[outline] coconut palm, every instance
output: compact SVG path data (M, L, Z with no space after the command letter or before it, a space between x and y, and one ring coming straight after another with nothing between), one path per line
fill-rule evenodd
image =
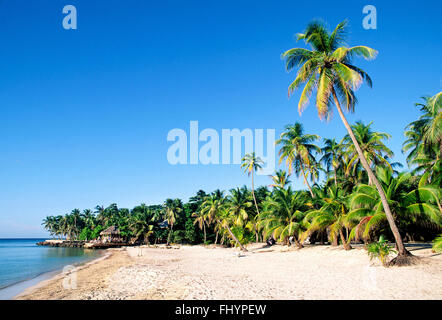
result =
M320 137L313 134L305 134L302 124L297 122L293 125L287 125L284 131L275 143L281 145L279 152L280 157L279 162L280 163L285 159L289 174L291 174L293 169L298 178L301 173L305 182L313 198L314 194L308 181L306 171L315 161L313 154L315 151L320 153L320 148L313 143Z
M180 199L167 199L164 204L164 217L166 218L169 228L169 234L167 240L167 245L171 244L170 243L171 235L173 231L173 227L176 222L178 214L182 212L183 210L182 206L183 207L182 203Z
M410 173L402 173L395 177L390 169L379 167L377 170L377 175L385 193L394 217L395 221L405 230L408 224L419 225L426 227L430 224L434 225L436 229L442 226L442 209L440 203L441 193L438 187L429 185L421 186L415 189L412 188L412 177ZM358 223L351 233L351 238L362 238L365 240L370 239L370 234L372 231L382 229L387 220L379 194L373 185L360 184L357 188L356 192L352 195L350 204L352 209L348 215L347 219Z
M193 213L192 216L193 217L195 218L194 223L194 225L198 225L201 231L202 229L203 231L204 237L203 239L205 244L206 242L206 226L208 226L208 224L207 215L205 214L200 210L200 211Z
M202 213L206 215L209 223L213 223L214 222L218 224L218 227L227 230L230 236L235 242L243 251L248 251L240 242L236 236L235 236L230 228L229 224L231 224L231 216L228 211L226 207L226 201L224 197L219 198L219 194L213 193L208 196L202 205Z
M290 174L286 174L288 173L284 170L277 170L274 175L270 175L269 177L271 178L273 182L270 186L270 187L275 188L281 188L283 189L292 182L289 180Z
M310 210L305 217L307 229L303 235L303 239L310 235L314 232L328 229L330 239L333 243L337 243L337 238L340 237L345 250L349 250L351 249L348 232L350 226L347 219L348 210L347 197L343 190L335 186L328 188L325 197L322 198L324 205L318 210ZM344 235L343 230L344 228L347 232L347 236Z
M301 192L294 192L290 187L287 189L275 189L273 195L267 198L264 204L264 210L259 216L258 227L263 230L266 236L272 236L280 241L290 244L288 240L292 235L294 240L299 249L303 247L302 243L298 240L302 231L304 231L302 221L305 215L306 208L305 200Z
M323 138L324 146L321 150L323 157L319 160L324 163L326 167L327 172L330 172L330 168L333 168L333 175L335 186L337 186L337 172L339 165L340 167L342 157L343 145L339 143L334 139Z
M383 132L376 132L371 129L372 121L367 125L360 121L353 125L351 127L362 152L370 167L385 166L392 169L392 166L388 160L394 156L394 153L384 144L383 140L389 139L392 137L388 134ZM353 167L353 172L356 172L360 160L356 149L348 133L344 138L342 142L346 148L346 151L350 159L346 165L347 175ZM372 184L371 180L369 175L369 184Z
M149 244L149 238L154 232L153 230L154 228L152 216L152 213L147 209L140 212L136 212L129 220L129 227L135 237L134 242L137 242L141 238L143 239L143 243Z
M381 185L372 171L354 134L343 112L341 105L348 111L354 111L357 100L354 92L362 83L364 79L371 88L372 83L371 79L366 72L352 63L353 57L361 57L367 59L374 59L378 51L366 46L346 47L344 43L347 22L343 21L330 33L322 22L313 22L308 25L304 33L298 34L297 39L304 40L313 49L293 48L283 53L282 57L286 59L286 67L288 71L298 67L297 76L288 89L289 95L296 89L305 84L298 105L298 109L300 113L307 105L312 92L316 89L316 105L319 117L329 119L331 115L332 105L334 103L353 143L362 165L379 193L391 229L394 235L398 249L398 262L410 253L404 247L401 236L395 222L386 197Z
M252 153L246 154L242 159L241 169L242 168L244 168L244 172L245 172L250 176L251 174L251 190L254 201L255 206L256 208L257 214L259 214L259 210L255 195L254 188L254 174L257 170L262 169L263 162L260 157L257 157L253 151Z
M429 182L440 183L441 175L441 169L442 147L441 139L442 135L442 92L440 92L432 97L422 97L425 103L416 103L415 105L419 107L422 114L419 119L409 124L406 128L405 135L407 139L404 143L403 148L403 152L408 152L407 161L409 166L415 166L414 172L418 173L423 172Z

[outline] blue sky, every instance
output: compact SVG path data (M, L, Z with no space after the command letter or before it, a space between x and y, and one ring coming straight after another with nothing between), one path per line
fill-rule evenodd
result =
M400 151L403 140L403 128L419 115L413 104L423 95L432 95L441 90L442 80L440 1L348 1L344 3L332 1L299 2L295 1L118 1L0 0L0 109L0 237L25 237L46 236L39 223L47 215L64 214L77 207L83 209L115 202L122 207L132 207L140 203L158 204L168 197L179 197L186 200L198 190L226 189L250 183L237 165L170 165L167 160L167 133L174 128L188 129L190 120L198 120L200 128L214 128L220 132L224 128L275 128L278 135L286 124L301 121L307 131L325 137L342 137L346 131L337 115L328 123L319 121L313 104L300 117L297 111L297 94L287 99L287 86L294 75L286 73L280 55L284 50L304 44L294 42L294 33L302 31L310 20L321 17L332 27L347 17L350 22L349 45L365 44L380 52L376 60L356 62L370 74L374 83L373 89L363 86L358 92L359 103L355 114L348 116L349 121L373 121L375 130L388 132L394 137L387 143L396 154L395 160L403 162L404 158ZM68 4L74 4L78 11L78 30L62 29L62 7ZM378 29L364 30L362 8L368 4L376 5ZM268 176L257 177L257 184L269 184ZM301 180L294 182L296 188L303 188Z

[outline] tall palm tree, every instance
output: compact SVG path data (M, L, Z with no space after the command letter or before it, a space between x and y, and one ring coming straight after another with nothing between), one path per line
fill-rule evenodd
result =
M339 166L341 162L342 144L338 143L333 137L333 139L323 138L324 146L321 150L323 155L320 161L324 163L326 167L327 172L329 172L331 166L333 169L333 175L335 186L339 185L338 184L337 179L337 171Z
M242 168L244 168L244 172L245 172L250 176L251 174L251 186L252 186L251 190L255 205L257 213L258 214L259 214L259 210L255 195L254 188L254 174L257 170L262 169L263 162L261 158L256 156L254 151L253 153L246 154L242 159L241 169Z
M171 237L171 235L173 231L173 227L177 219L177 215L183 210L182 207L182 203L180 199L167 199L164 204L164 211L165 217L169 226L169 234L167 240L167 245L169 245Z
M289 95L296 89L305 84L298 105L299 113L305 108L314 89L316 89L316 106L320 119L330 118L333 101L359 156L361 163L380 195L387 219L395 238L398 249L398 257L395 262L404 261L406 255L410 254L404 247L402 238L396 225L386 197L381 185L371 169L355 136L343 112L341 105L348 111L354 111L357 100L354 92L362 83L364 79L371 88L372 80L364 70L352 64L352 57L362 57L366 59L372 59L376 57L377 51L366 46L346 47L344 43L347 21L342 21L331 33L322 22L313 22L308 25L304 33L298 34L297 39L303 40L311 46L312 50L301 48L293 48L283 53L282 57L286 59L286 67L289 72L295 68L299 68L295 79L288 88Z
M308 181L306 171L315 161L313 154L313 152L320 152L320 148L313 143L320 137L313 134L305 134L301 123L297 122L293 125L287 125L284 131L276 142L276 143L281 145L279 152L280 157L279 162L280 164L285 158L289 174L294 170L298 177L301 173L308 188L313 198L314 194Z

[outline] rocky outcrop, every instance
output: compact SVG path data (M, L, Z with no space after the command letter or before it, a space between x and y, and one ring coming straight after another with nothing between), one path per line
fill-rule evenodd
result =
M45 240L47 241L38 242L37 245L42 246L61 247L70 247L75 248L73 247L81 248L85 246L86 241L79 241L59 240Z

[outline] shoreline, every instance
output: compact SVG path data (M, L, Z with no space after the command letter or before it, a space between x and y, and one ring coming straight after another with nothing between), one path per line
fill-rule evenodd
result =
M140 246L115 249L108 249L105 256L93 260L73 270L77 273L78 285L76 289L67 290L62 287L63 273L29 288L13 299L38 300L59 299L78 300L169 299L173 300L234 299L250 300L273 299L291 300L296 299L354 299L358 300L373 299L442 299L442 255L433 253L425 246L413 245L408 248L422 261L414 266L384 268L375 262L370 262L365 250L359 247L346 252L343 248L326 245L307 246L300 250L279 245L267 247L262 244L253 244L248 246L249 252L241 252L234 248L222 248L218 246L182 246L169 248Z
M31 292L40 287L44 286L50 282L62 278L64 275L63 268L44 272L30 279L23 280L5 287L0 290L0 300L15 300L22 295L31 293ZM100 256L96 257L90 260L78 262L73 264L74 267L71 272L79 270L86 267L91 264L97 263L110 255L105 252Z

